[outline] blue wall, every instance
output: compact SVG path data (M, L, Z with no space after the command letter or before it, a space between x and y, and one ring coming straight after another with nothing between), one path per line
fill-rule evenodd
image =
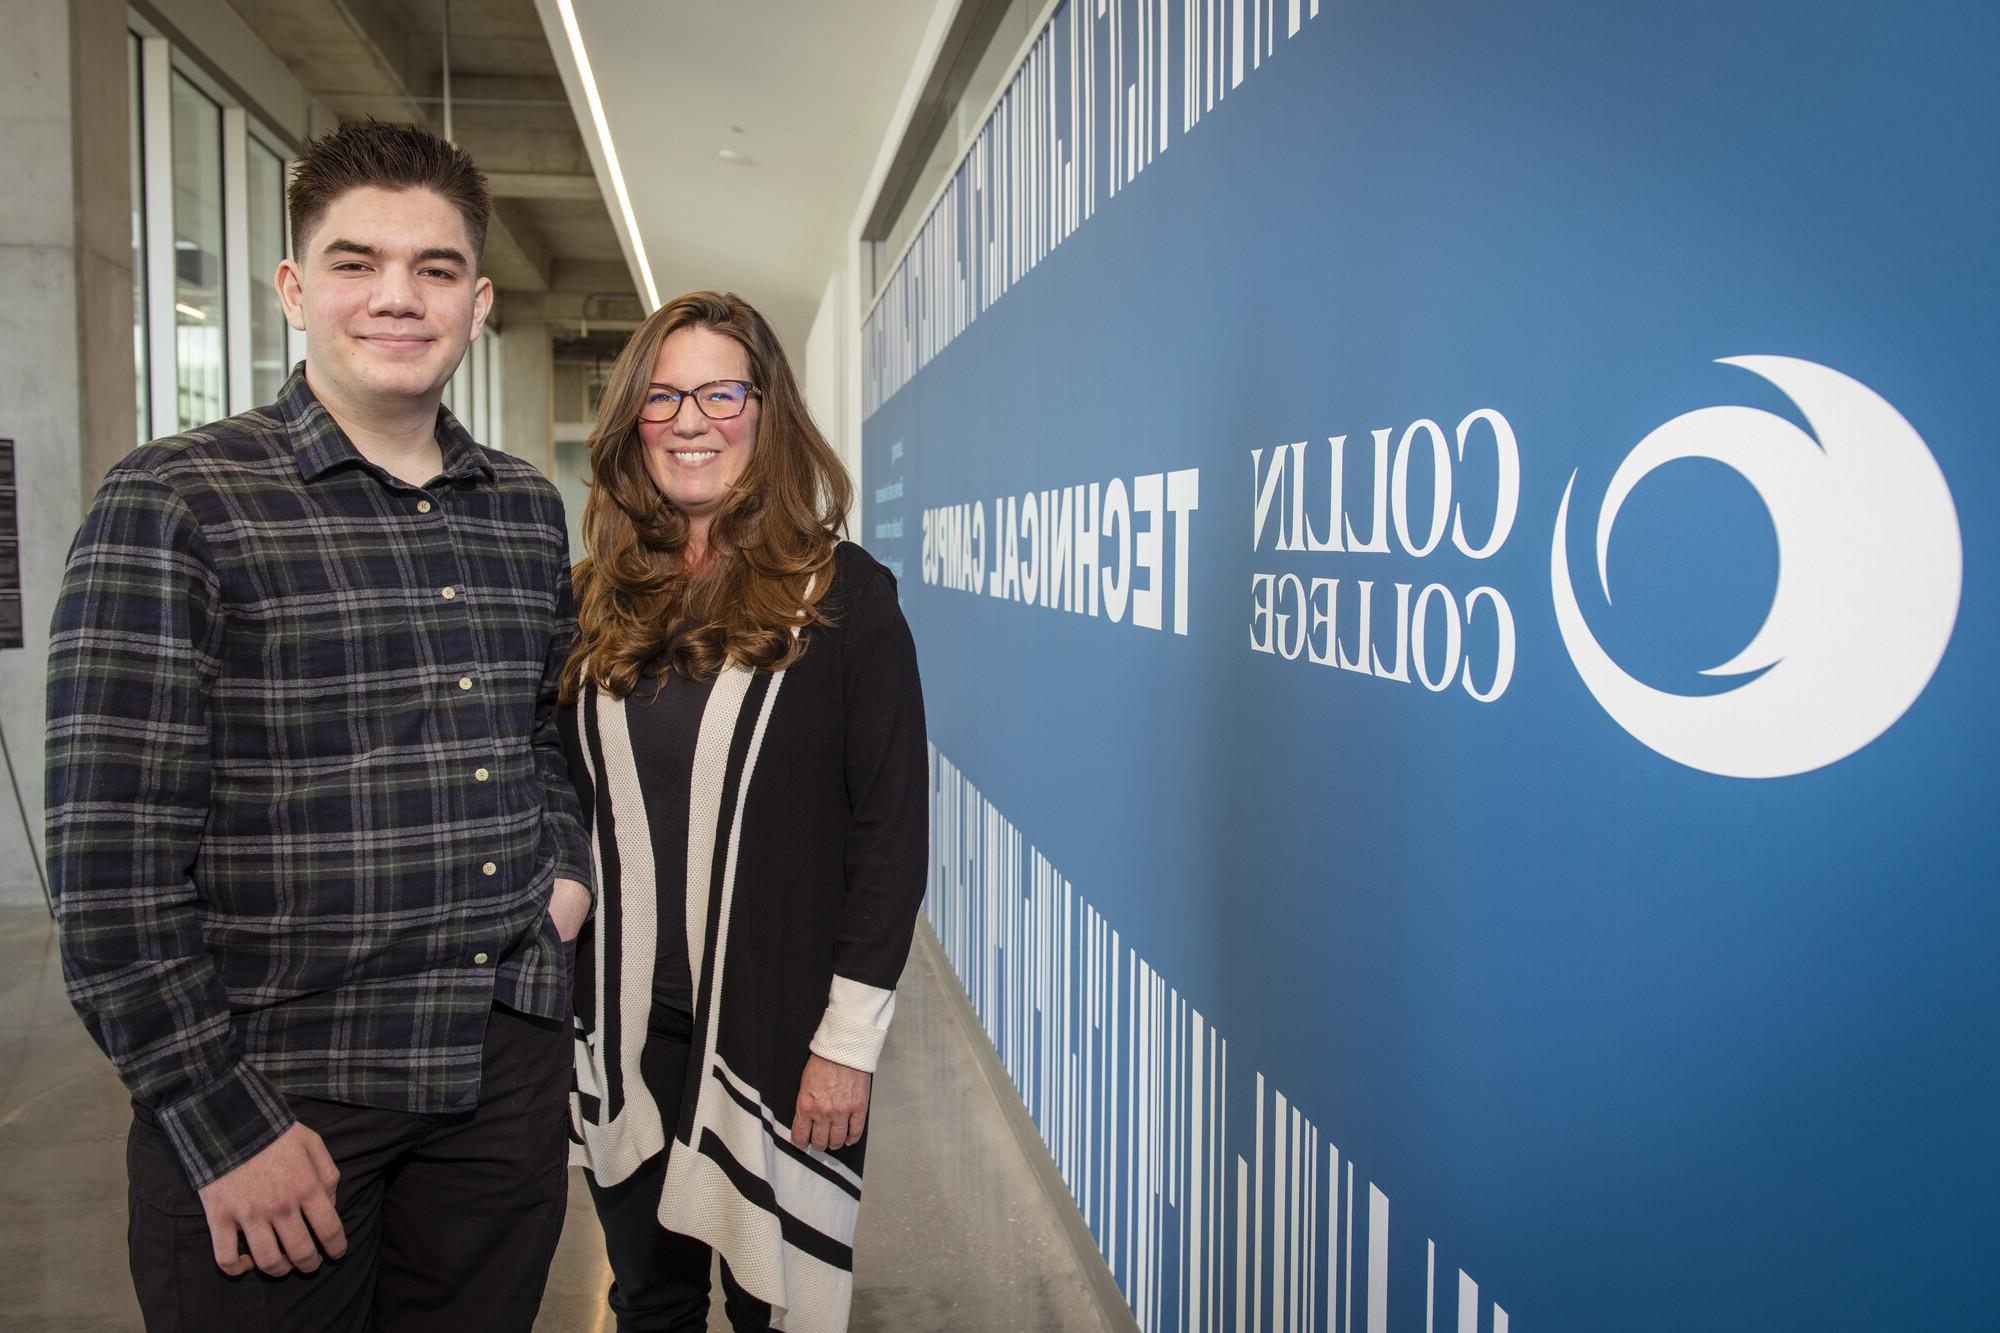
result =
M863 539L896 567L925 668L934 755L931 919L1141 1320L1149 1328L1576 1330L1992 1328L2000 1307L1995 836L1995 465L1997 13L1988 3L1256 3L1071 1L1054 18L869 322Z

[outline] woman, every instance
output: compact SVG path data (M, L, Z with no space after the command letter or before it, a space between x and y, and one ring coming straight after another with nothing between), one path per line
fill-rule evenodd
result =
M592 481L582 523L590 555L577 566L578 635L561 684L571 771L590 817L600 897L579 941L574 1158L587 1167L614 1277L610 1300L622 1330L705 1329L711 1246L721 1254L727 1308L734 1328L844 1329L869 1093L924 886L927 818L925 730L914 649L890 574L857 546L836 539L851 489L839 462L812 423L769 324L736 295L699 292L672 301L643 324L614 364L591 439Z

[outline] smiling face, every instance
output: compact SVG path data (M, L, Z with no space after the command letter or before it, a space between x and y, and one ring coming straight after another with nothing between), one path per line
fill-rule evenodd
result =
M492 296L490 280L477 276L472 243L461 212L441 195L424 188L392 190L369 186L350 190L333 199L309 236L298 238L301 257L284 261L278 272L278 289L292 325L308 335L307 376L316 394L337 408L405 410L435 405L484 321Z
M738 417L715 421L704 415L690 393L670 422L638 422L646 470L661 496L688 519L691 529L691 553L696 559L705 547L708 525L747 468L756 445L760 403L752 394ZM704 327L685 326L669 334L662 343L649 378L653 384L689 391L715 380L738 380L756 384L747 350L732 338Z

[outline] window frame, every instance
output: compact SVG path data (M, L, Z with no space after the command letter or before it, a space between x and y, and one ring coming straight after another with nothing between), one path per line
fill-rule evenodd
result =
M179 75L220 109L222 158L224 402L233 414L256 406L251 315L254 300L276 298L268 291L269 276L250 272L249 146L252 141L278 158L282 190L296 163L296 149L289 139L248 108L191 53L178 46L144 14L127 9L125 30L139 44L139 164L142 186L144 262L143 278L146 357L145 381L148 423L155 439L179 430L179 360L176 342L172 80ZM304 334L287 328L287 362L294 364L305 355ZM290 253L289 216L280 199L281 250Z
M243 367L249 402L231 409L239 412L258 405L255 377L255 322L250 303L253 297L271 283L273 274L250 271L250 151L253 146L271 155L277 163L279 191L278 207L279 251L282 257L290 254L290 220L285 193L295 161L289 149L280 146L276 137L260 131L257 122L245 114L243 202L244 281L231 288L245 293L241 334ZM285 323L285 373L304 356L304 334ZM280 306L279 319L285 319Z

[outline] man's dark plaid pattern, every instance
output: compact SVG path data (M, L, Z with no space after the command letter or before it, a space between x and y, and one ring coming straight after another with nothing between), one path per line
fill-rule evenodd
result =
M197 1188L249 1158L292 1123L285 1092L408 1112L458 1112L478 1104L484 1030L492 1004L566 1021L563 953L545 910L557 874L590 883L588 852L553 722L556 678L574 629L562 504L553 486L525 463L482 448L441 408L442 477L419 489L366 463L310 391L299 370L275 405L135 450L108 474L74 543L52 627L48 736L49 852L66 982L74 1003L137 1101L155 1110Z

